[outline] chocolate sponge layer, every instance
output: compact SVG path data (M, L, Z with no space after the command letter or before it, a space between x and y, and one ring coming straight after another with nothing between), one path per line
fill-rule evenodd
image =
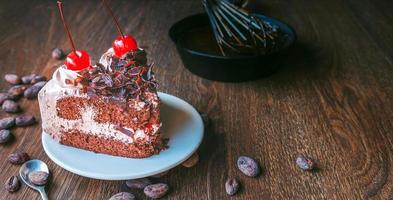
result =
M138 141L138 140L131 144L127 144L122 142L110 139L106 139L91 135L75 130L75 131L64 133L62 133L60 140L61 144L78 148L83 149L97 153L102 153L111 155L116 156L136 158L143 158L151 156L159 153L164 146L161 139L157 133L156 136L150 138L149 142L142 141Z
M81 118L81 113L84 107L92 107L98 112L93 120L99 123L109 123L114 124L120 127L127 127L132 128L135 130L144 128L148 124L160 124L159 119L159 109L152 106L147 106L142 109L138 110L132 107L128 106L128 104L123 104L108 102L102 98L90 98L69 96L58 100L56 105L57 115L63 119L72 120L76 120Z

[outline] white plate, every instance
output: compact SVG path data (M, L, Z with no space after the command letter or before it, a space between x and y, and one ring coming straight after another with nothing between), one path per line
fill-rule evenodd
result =
M171 95L163 93L158 93L162 103L161 108L162 132L164 136L169 138L169 148L163 151L158 155L142 159L135 159L119 157L96 153L62 145L58 143L45 133L42 134L42 143L45 151L51 160L61 167L73 173L86 177L103 180L123 180L140 178L150 176L164 172L180 164L192 155L198 148L203 138L204 126L201 118L198 112L189 104L181 99Z

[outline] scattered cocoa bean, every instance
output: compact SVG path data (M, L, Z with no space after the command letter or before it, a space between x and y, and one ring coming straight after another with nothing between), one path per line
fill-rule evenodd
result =
M139 179L127 180L126 183L127 187L131 188L132 189L143 189L147 186L153 183L147 178L141 178Z
M14 100L12 95L11 95L7 93L0 93L0 105L2 105L5 100Z
M39 92L42 88L43 87L36 86L34 85L30 87L24 91L24 97L28 99L32 99L36 98Z
M190 168L194 166L198 163L199 159L199 155L196 151L193 155L184 162L181 164L185 167Z
M146 186L144 189L144 191L145 195L151 198L156 199L160 198L166 195L169 190L169 188L167 184L163 183L157 183L159 184L154 184Z
M5 112L12 113L16 113L20 111L20 109L19 105L15 102L11 100L5 100L3 103L2 108Z
M0 130L5 129L9 129L15 126L15 118L11 117L5 117L7 118L0 119Z
M0 130L0 144L8 143L7 142L11 140L12 135L10 130Z
M315 163L312 158L311 158L307 156L302 155L298 156L296 160L296 164L297 164L299 168L305 171L313 171L311 170L315 169Z
M24 163L29 160L30 160L30 158L28 154L24 152L20 152L20 151L9 155L8 158L9 162L14 165L20 165Z
M41 88L44 87L47 82L45 81L41 81L36 83L32 86L41 87Z
M260 171L260 168L258 162L253 159L249 157L245 156L240 156L237 161L237 165L240 171L246 175L251 177L255 177L259 175Z
M24 91L24 97L28 99L35 99L38 95L38 94L45 85L48 82L44 81L39 81L41 82L38 82L33 85Z
M31 82L34 78L34 77L38 75L35 74L32 74L24 76L21 78L23 84L31 84Z
M31 80L31 84L34 84L42 81L46 81L47 80L45 76L41 75L37 75Z
M20 127L33 125L34 123L35 125L36 121L35 117L29 114L22 114L24 115L17 116L15 119L15 125Z
M132 194L128 192L122 192L117 194L116 194L109 199L110 200L134 200L135 198L136 197Z
M12 95L8 93L0 93L0 105L2 105L5 100L18 100L19 98L19 96Z
M4 78L7 82L11 84L16 85L21 83L21 81L20 77L15 74L6 74L4 77Z
M49 173L41 171L36 171L29 173L28 176L29 181L34 184L38 186L42 186L46 184L48 180L49 176Z
M57 59L55 60L60 60L64 59L66 55L65 55L64 51L60 48L54 48L52 51L52 58Z
M2 105L2 104L5 100L9 100L10 95L7 93L0 93L0 105Z
M9 94L15 96L21 96L27 88L26 86L22 85L16 85L12 87L8 90L8 92Z
M11 176L10 179L9 177L5 183L5 189L10 192L12 193L18 191L21 185L18 177L16 176Z
M225 189L227 194L231 196L236 194L238 192L240 185L238 181L236 180L238 179L231 178L227 180L225 184Z

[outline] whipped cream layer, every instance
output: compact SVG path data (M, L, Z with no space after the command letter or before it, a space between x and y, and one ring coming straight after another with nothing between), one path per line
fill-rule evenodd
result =
M42 126L44 131L52 136L55 140L60 140L62 133L66 133L72 130L78 130L84 133L107 139L112 139L126 143L132 143L137 139L149 140L149 135L143 130L134 130L128 127L121 127L133 133L129 136L116 129L114 124L108 123L99 123L94 120L94 118L97 113L97 109L93 107L83 107L81 110L82 118L75 120L68 120L58 116L56 105L58 100L67 97L78 97L89 98L86 94L80 92L81 86L75 86L70 84L66 84L67 79L72 80L76 79L79 75L77 72L66 69L64 66L60 66L54 73L52 78L40 92L38 97L42 120ZM143 95L152 103L153 108L157 107L159 101L156 94L148 92ZM146 105L136 101L133 105L135 109L139 110L143 109ZM151 134L156 134L162 124L152 124L153 129Z

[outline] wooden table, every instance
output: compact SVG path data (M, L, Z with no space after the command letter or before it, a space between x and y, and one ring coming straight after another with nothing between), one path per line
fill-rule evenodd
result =
M244 83L222 83L205 80L194 75L185 69L167 33L172 24L184 17L202 11L200 0L135 0L125 1L112 1L113 8L126 32L134 35L142 46L149 52L149 58L157 64L157 75L161 85L160 90L183 98L210 117L212 122L207 128L203 144L200 149L201 161L193 168L176 168L163 178L172 187L167 199L229 199L224 190L224 182L229 177L236 177L242 182L242 191L231 199L393 199L393 11L393 2L388 0L280 1L259 1L255 3L266 14L288 22L295 28L298 34L298 42L293 55L279 72L268 78ZM28 74L32 72L42 73L49 77L60 62L50 58L51 49L55 47L70 48L56 9L55 1L0 1L0 59L1 77L6 73ZM17 149L25 150L33 157L47 161L53 174L53 180L48 189L50 199L107 199L119 191L128 191L123 181L101 181L84 178L66 171L56 165L46 156L41 145L41 127L37 125L33 127L13 129L16 139L11 145L1 146L0 181L4 182L10 175L17 175L19 168L8 163L5 158ZM110 45L117 33L114 26L99 1L65 1L65 10L77 47L88 51L95 61ZM235 163L239 155L248 155L257 159L263 168L263 175L258 178L247 178L237 170ZM294 163L296 156L303 153L309 155L317 160L320 170L312 173L301 172ZM9 194L1 187L0 199L38 199L38 193L24 187L15 194ZM19 103L25 111L39 116L38 102L23 100ZM10 86L2 81L0 87L4 92ZM139 199L145 198L141 192L134 192ZM1 112L0 117L9 115Z

